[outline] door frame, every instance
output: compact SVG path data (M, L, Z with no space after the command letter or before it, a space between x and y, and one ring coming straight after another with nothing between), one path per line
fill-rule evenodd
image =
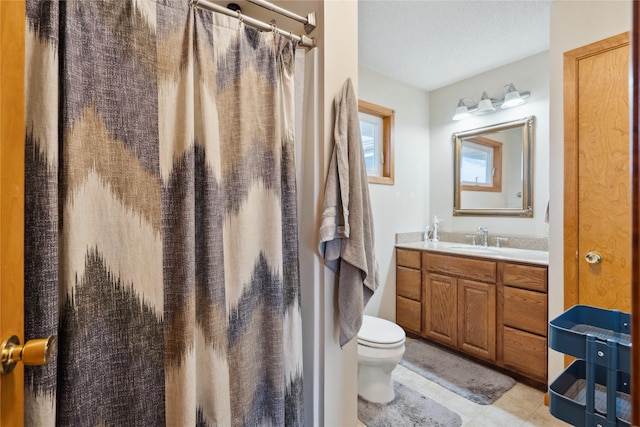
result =
M24 292L23 288L24 272L24 79L25 14L26 8L24 0L0 0L0 197L0 342L12 335L16 335L24 342ZM20 362L11 374L0 376L0 426L18 426L24 424L24 369Z
M640 426L640 401L640 356L637 351L640 344L640 204L640 142L639 138L640 122L640 35L640 6L637 1L633 1L632 12L632 27L630 60L632 73L630 81L631 91L630 97L631 117L631 158L632 202L632 292L631 304L632 308L631 324L632 343L636 343L631 349L631 383L632 387L631 394L631 404L632 412L631 425Z

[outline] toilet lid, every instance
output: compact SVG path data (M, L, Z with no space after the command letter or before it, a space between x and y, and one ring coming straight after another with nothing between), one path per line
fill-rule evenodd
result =
M380 318L364 315L362 325L358 333L358 341L366 345L375 346L375 344L395 344L402 343L405 339L406 334L403 329L394 323Z

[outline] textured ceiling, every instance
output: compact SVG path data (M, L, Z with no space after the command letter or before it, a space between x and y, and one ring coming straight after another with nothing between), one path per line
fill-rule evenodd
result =
M358 0L359 65L419 88L430 91L549 49L549 6L552 1L540 0L512 0L508 1L464 0L437 1L433 0Z

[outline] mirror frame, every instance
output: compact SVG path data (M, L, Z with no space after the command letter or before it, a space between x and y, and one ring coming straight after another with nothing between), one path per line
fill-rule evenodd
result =
M454 145L454 197L453 216L514 216L528 218L533 217L533 172L534 116L528 116L521 119L497 124L475 129L453 133L452 138ZM462 143L464 138L480 136L481 134L522 127L523 177L522 208L461 208L461 202L460 166Z

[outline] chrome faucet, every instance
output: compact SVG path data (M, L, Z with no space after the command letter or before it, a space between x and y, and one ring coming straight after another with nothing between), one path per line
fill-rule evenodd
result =
M504 237L497 237L495 238L496 244L495 242L495 247L500 248L501 246L501 242L508 241L508 238Z
M480 227L479 226L478 231L483 233L482 240L482 246L484 247L488 247L488 228L486 227Z

